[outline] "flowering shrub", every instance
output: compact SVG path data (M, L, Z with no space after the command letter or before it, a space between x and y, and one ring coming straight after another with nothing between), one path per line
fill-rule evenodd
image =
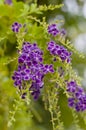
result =
M74 123L76 127L75 129L78 130L80 129L78 115L81 114L79 115L83 118L84 122L85 120L82 114L83 113L84 113L86 109L86 95L85 91L81 86L81 82L80 78L73 69L72 66L72 57L74 54L83 59L85 58L83 54L81 54L71 45L69 40L66 38L67 34L66 30L62 28L60 30L58 26L59 23L52 23L48 24L44 16L42 20L38 19L38 14L41 14L40 15L45 11L49 10L53 10L57 8L59 8L63 5L59 5L53 6L54 5L46 6L37 6L37 3L32 3L28 5L22 2L16 2L16 0L10 1L12 0L5 0L1 6L0 4L0 8L6 9L5 13L2 12L1 17L1 23L3 23L2 17L4 19L9 18L9 23L7 19L7 25L3 26L2 27L0 41L1 42L5 43L6 41L7 40L16 45L16 48L14 48L15 52L12 53L12 54L14 58L9 60L8 59L0 65L4 66L8 65L8 69L9 67L10 69L9 64L12 64L12 73L8 75L10 75L11 87L15 86L15 90L13 91L17 90L17 94L15 93L10 96L14 97L16 99L13 106L14 110L10 112L9 116L9 120L7 124L7 127L11 127L11 126L15 120L15 116L18 110L18 109L22 109L26 105L29 109L29 113L34 115L34 110L32 105L33 105L35 101L35 105L40 100L42 101L45 107L45 109L49 111L51 116L52 125L52 129L55 130L64 130L65 128L61 118L62 112L61 114L59 100L61 96L61 95L65 95L67 100L68 100L68 105L66 101L65 100L65 105L70 107L67 110L71 110L74 119ZM5 28L6 32L4 34L3 31ZM31 115L29 115L30 120L31 119ZM13 11L13 16L12 14ZM36 112L35 113L37 116Z

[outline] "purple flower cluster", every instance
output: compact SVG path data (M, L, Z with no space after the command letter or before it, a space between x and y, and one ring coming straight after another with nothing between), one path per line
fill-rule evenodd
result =
M12 24L12 31L16 33L20 31L19 30L22 26L20 23L16 22Z
M58 31L56 24L52 24L48 26L48 33L54 35L52 36L56 36L59 32L59 29Z
M53 41L50 41L48 44L48 49L50 52L50 54L55 56L58 55L61 59L63 61L67 61L67 63L70 63L71 59L70 57L72 53L70 52L68 52L68 50L62 46L61 46L57 44Z
M29 80L31 82L31 86L30 86L29 90L31 93L31 94L35 100L37 100L40 94L40 90L43 86L44 85L43 78L46 74L50 72L51 73L55 72L54 71L53 66L51 63L50 65L46 64L47 65L43 64L43 52L38 48L37 44L33 43L35 44L32 44L28 42L24 42L23 44L22 51L18 53L20 53L20 55L18 59L19 66L18 64L18 70L14 72L14 76L13 74L12 78L14 81L14 85L18 87L21 90L25 89L25 85L27 82L27 85ZM25 98L26 93L25 92L22 94L22 98Z
M73 108L77 111L82 111L86 110L86 94L83 89L82 87L81 89L80 85L79 87L75 81L69 81L71 82L67 83L67 90L70 96L68 99L68 102L69 106Z
M58 29L56 24L52 24L48 26L48 33L54 35L52 36L57 36L58 34L65 35L66 33L65 29L62 29L61 31Z

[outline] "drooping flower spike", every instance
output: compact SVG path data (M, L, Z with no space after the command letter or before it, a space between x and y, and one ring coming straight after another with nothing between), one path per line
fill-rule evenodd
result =
M60 57L62 61L67 61L65 62L70 63L71 62L71 58L70 57L72 53L68 51L65 47L61 46L60 45L55 43L54 41L50 41L48 44L48 48L47 49L49 50L51 55L58 56Z
M24 85L25 87L26 82L31 81L31 88L30 86L29 91L31 91L31 95L33 96L34 100L37 100L39 97L41 88L43 87L44 83L43 79L46 74L49 73L54 73L53 65L52 64L48 65L49 64L43 64L43 53L38 47L36 43L32 44L28 42L24 42L23 45L22 50L19 56L18 61L18 65L19 63L17 71L15 71L13 76L12 77L13 81L14 79L14 85L20 89L21 89L21 90L25 88ZM23 93L21 97L24 98L25 98L26 94L27 93Z
M67 92L69 93L70 97L68 99L68 103L70 107L75 109L77 111L82 111L86 110L86 94L83 88L77 85L76 81L71 81L67 83Z

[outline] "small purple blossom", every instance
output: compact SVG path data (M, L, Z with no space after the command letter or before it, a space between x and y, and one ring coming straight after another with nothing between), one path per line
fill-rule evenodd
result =
M72 81L68 83L67 86L67 91L70 92L75 92L76 90L76 82Z
M19 30L22 26L20 23L16 22L12 24L12 31L16 33L20 31Z
M66 35L66 33L67 33L65 29L61 29L60 34L62 35Z
M52 24L48 26L48 33L53 35L54 36L58 35L59 34L59 30L57 29L57 25L56 24Z
M53 60L55 63L57 61L56 57L54 57Z
M50 54L56 56L56 55L60 57L62 61L67 61L65 62L70 63L71 59L70 57L72 53L70 52L68 52L68 50L62 46L61 46L57 44L53 41L50 41L48 44L48 48L47 48L50 52Z
M75 103L75 99L72 97L70 98L68 98L68 102L70 107L74 107Z
M46 74L46 73L51 72L49 73L54 73L53 65L52 64L50 65L45 65L44 68L43 72Z
M23 93L21 96L22 99L25 99L26 97L26 93Z
M86 94L84 90L84 89L77 85L78 84L74 81L71 81L67 83L67 90L70 96L68 99L68 103L70 107L74 108L75 110L79 112L79 111L83 111L86 110Z

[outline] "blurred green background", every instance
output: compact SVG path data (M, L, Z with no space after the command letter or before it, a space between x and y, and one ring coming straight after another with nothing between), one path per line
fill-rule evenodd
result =
M48 111L44 110L44 105L41 99L36 102L33 102L32 107L33 118L31 120L30 115L31 114L27 111L29 110L28 106L24 103L20 103L20 108L22 109L17 110L16 114L15 115L16 122L13 123L12 127L8 128L7 123L9 119L9 111L15 109L13 108L14 100L16 97L16 90L13 86L13 81L11 80L11 76L15 67L14 65L15 61L10 63L11 64L6 64L2 66L1 62L4 62L10 59L15 56L16 52L16 46L15 39L12 34L8 39L0 41L0 130L52 130L52 127L50 119L50 115ZM83 52L86 56L86 0L37 0L37 4L40 5L45 5L54 4L54 5L63 3L64 5L63 7L59 9L55 9L54 11L49 11L45 12L41 15L37 16L41 19L44 15L45 16L48 23L54 22L54 21L58 20L62 20L64 21L57 25L60 26L66 29L67 31L67 37L71 40L71 44L73 44L78 51ZM67 104L66 97L62 95L61 94L60 100L61 100L60 104L62 116L62 121L64 122L65 130L75 130L73 125L72 123L73 119L71 111L68 107ZM75 55L74 54L72 61L73 67L77 74L82 77L82 84L85 89L86 89L86 60L82 60ZM5 29L7 28L5 27L10 25L10 23L6 21L10 21L8 17L6 17L1 21L0 22L0 34L2 34L1 29ZM83 130L86 130L86 127L82 120L81 116L80 119L80 124L82 129L83 127ZM28 3L26 4L30 4L34 1L28 0L19 0L17 1L22 1ZM6 25L4 28L4 24Z

